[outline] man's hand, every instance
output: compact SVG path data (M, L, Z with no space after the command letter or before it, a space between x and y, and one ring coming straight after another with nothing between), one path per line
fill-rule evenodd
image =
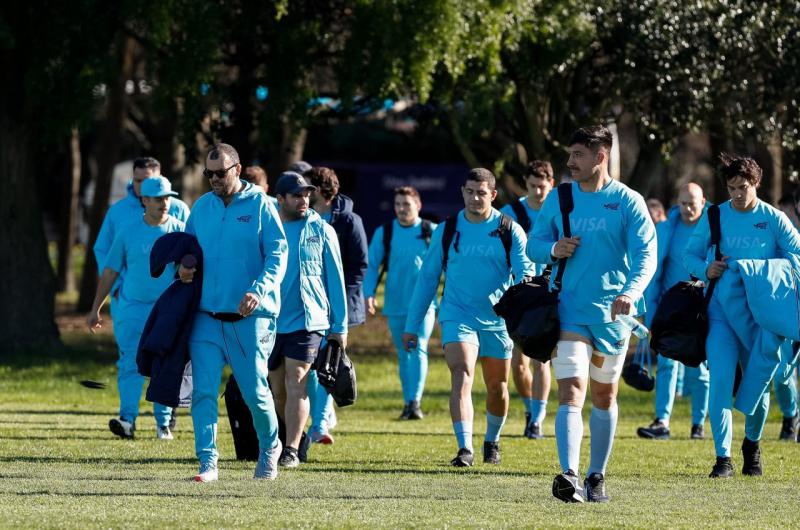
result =
M330 333L327 338L328 341L335 340L341 345L342 349L346 349L347 343L347 334L335 333Z
M178 272L181 282L186 283L190 283L193 281L193 277L196 270L196 268L187 268L181 264L179 267Z
M418 336L415 334L407 333L403 333L402 338L403 346L406 351L411 351L417 348L418 340Z
M553 256L558 259L568 258L572 256L577 248L580 244L580 236L573 237L560 239L555 245L553 249Z
M88 328L91 333L94 333L102 327L103 321L98 310L93 310L87 315L86 320Z
M375 315L376 311L376 302L375 297L368 297L366 299L367 311L368 311L370 315Z
M708 267L706 271L706 275L708 278L710 280L719 278L728 267L726 262L729 258L729 256L723 256L721 260L717 261L713 261Z
M612 304L611 309L611 316L612 320L616 320L616 316L620 314L630 314L633 307L633 300L629 296L625 295L618 295Z
M241 316L246 317L250 315L255 309L259 304L260 300L256 295L248 291L243 297L238 307L238 311Z

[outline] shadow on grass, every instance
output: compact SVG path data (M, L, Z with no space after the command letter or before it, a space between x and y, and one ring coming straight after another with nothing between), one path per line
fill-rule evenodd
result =
M108 415L110 414L109 410L104 410L100 411L94 410L57 409L52 409L46 410L42 409L36 410L14 409L0 409L0 415L52 415L70 415L89 416ZM19 421L13 423L27 423ZM0 425L4 422L0 421Z
M143 493L139 492L135 493L126 492L118 493L94 492L56 492L48 490L39 490L41 491L23 492L14 492L13 494L19 496L41 496L45 495L50 496L75 497L133 497L154 498L163 499L165 494L160 492L148 493ZM236 498L247 499L255 497L256 495L247 495L231 493L227 491L214 491L202 490L195 494L169 492L169 498L198 498L207 497L209 493L215 494L211 496L223 496L226 498ZM261 493L258 491L254 491L254 494ZM190 482L187 478L185 482Z
M161 458L151 457L143 458L139 457L125 458L101 457L71 457L31 456L0 456L0 462L48 463L87 464L124 464L131 465L166 464L188 464L195 465L197 461L196 457L181 457Z

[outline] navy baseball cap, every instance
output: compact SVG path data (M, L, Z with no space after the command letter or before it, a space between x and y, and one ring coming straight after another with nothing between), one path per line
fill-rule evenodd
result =
M275 191L276 195L280 195L284 196L288 194L297 194L303 191L316 191L316 187L309 184L305 178L299 174L291 171L286 171L281 174L277 182Z

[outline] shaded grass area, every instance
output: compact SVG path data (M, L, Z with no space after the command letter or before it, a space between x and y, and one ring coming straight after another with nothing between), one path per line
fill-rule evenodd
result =
M107 420L116 413L115 347L109 331L93 337L80 331L80 326L61 321L69 351L55 356L46 352L3 359L0 370L0 527L240 527L456 527L695 527L699 526L768 527L792 525L797 516L795 479L800 468L800 444L779 443L780 415L774 406L764 437L766 477L752 479L739 476L727 482L706 479L714 458L712 441L689 441L690 416L688 399L678 399L673 422L674 439L669 442L641 441L634 436L636 427L650 422L653 411L652 396L623 388L620 400L620 424L608 476L611 505L563 505L550 496L551 479L558 469L553 427L555 404L551 398L542 442L523 439L523 412L520 400L514 398L502 441L503 463L496 468L479 464L469 470L455 470L446 465L456 451L448 412L449 376L437 343L433 344L429 381L423 406L427 416L422 422L398 422L402 400L388 336L380 318L354 331L351 338L359 379L360 401L353 407L341 409L333 447L313 446L307 466L283 472L275 482L253 482L252 463L236 461L224 406L220 400L220 482L213 484L193 484L189 479L196 470L191 423L187 410L181 409L174 442L157 442L150 403L142 402L136 441L116 440L106 429ZM742 416L736 413L734 464L741 465L738 449L742 434ZM82 378L108 382L108 390L90 390L77 385ZM475 421L475 445L480 448L485 421L480 411ZM477 376L474 394L477 411L483 410L484 388ZM581 456L584 469L588 461L588 436Z

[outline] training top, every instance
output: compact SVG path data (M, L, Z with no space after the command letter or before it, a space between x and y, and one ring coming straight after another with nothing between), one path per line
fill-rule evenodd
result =
M540 210L536 210L530 207L527 201L527 196L523 196L519 200L524 206L530 220L531 232L539 213ZM517 216L510 204L506 204L500 211L513 219L513 220L518 222ZM546 264L533 263L535 275L541 275L546 267ZM529 233L525 235L530 236L530 230Z
M657 254L655 229L642 196L616 180L610 179L598 192L582 192L577 182L572 184L574 208L570 216L570 225L573 237L580 236L580 245L567 261L559 301L559 315L562 322L571 324L588 325L611 322L611 306L616 297L623 294L631 298L636 306L634 315L644 314L643 292L655 273ZM554 244L563 237L562 221L557 190L553 190L545 200L528 241L527 254L532 261L539 263L555 263L551 253ZM554 281L558 268L556 264L552 276Z
M413 224L407 227L402 226L396 218L393 222L388 269L384 277L385 281L384 298L382 313L387 316L398 316L407 315L410 301L428 246L422 237L421 230L422 220L418 218ZM384 247L383 243L384 227L380 226L375 231L369 246L368 259L368 266L364 282L364 296L368 298L376 295L378 277L384 257ZM431 230L435 230L437 225L432 223Z
M277 323L277 333L289 333L302 330L311 331L324 331L329 330L334 333L347 333L347 307L341 258L337 236L333 228L313 210L309 210L305 218L283 223L288 245L288 255L287 270L281 285L281 308Z
M733 208L730 200L719 205L721 233L720 252L731 260L742 259L766 259L785 257L789 254L800 256L800 236L785 214L766 203L758 199L755 207L747 212L741 212ZM684 256L684 263L689 273L707 282L706 269L714 259L708 216L704 215L698 222L688 242ZM710 317L719 317L723 311L713 295L708 311Z
M487 221L472 223L467 220L462 209L457 215L456 233L449 247L449 259L445 277L445 287L440 306L439 321L465 324L477 330L505 330L505 322L493 312L492 307L513 282L506 259L506 253L499 234L501 213L493 208ZM425 256L409 307L405 328L407 333L417 333L437 291L442 270L442 241L445 223L441 223L433 233L430 246ZM526 236L518 224L512 222L512 245L510 251L511 268L517 281L533 273L533 266L525 255Z
M254 293L261 301L252 315L277 317L280 305L280 284L286 271L287 247L285 235L276 210L259 186L239 180L244 188L235 194L230 204L226 207L222 199L212 192L206 193L196 201L186 225L186 232L195 235L203 251L204 264L202 294L199 309L206 312L220 312L237 313L239 304L246 292Z
M126 270L126 279L123 283L120 290L120 304L134 303L147 304L154 304L175 278L176 265L169 265L157 279L150 276L150 252L155 241L165 234L184 230L184 223L169 215L165 222L157 226L151 226L147 224L143 216L138 220L130 222L125 225L125 229L120 231L115 238L106 259L106 267L117 272Z

